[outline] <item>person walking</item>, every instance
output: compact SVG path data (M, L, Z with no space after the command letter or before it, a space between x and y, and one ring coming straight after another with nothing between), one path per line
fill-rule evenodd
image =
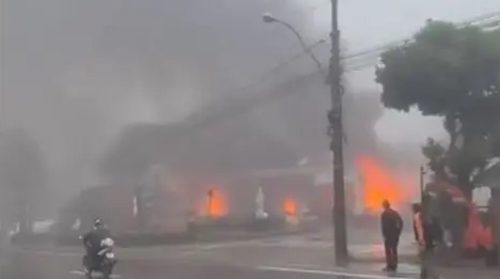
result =
M399 240L403 227L403 221L400 215L396 210L392 209L389 200L384 200L382 205L383 207L383 211L381 216L381 220L382 234L384 239L384 243L386 259L386 266L384 269L385 271L396 272L398 265L398 248Z

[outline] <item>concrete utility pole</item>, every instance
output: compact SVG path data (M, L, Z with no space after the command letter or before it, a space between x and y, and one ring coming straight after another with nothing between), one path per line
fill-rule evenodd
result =
M332 215L335 234L334 238L335 250L335 260L338 265L345 265L348 261L347 243L345 201L344 176L343 149L343 141L344 137L342 121L342 98L343 92L341 82L341 76L342 72L340 64L340 34L338 26L337 10L338 4L338 0L331 0L332 8L332 24L331 39L332 45L329 71L327 79L330 86L331 102L331 109L328 113L329 127L328 132L331 139L330 149L333 153L333 197L334 202ZM269 23L278 23L284 26L293 32L300 42L302 47L306 53L308 53L319 69L322 72L321 64L312 51L308 48L299 32L290 24L273 16L266 12L262 17L264 22Z
M331 139L331 149L333 153L333 216L334 230L335 260L337 265L345 265L348 261L346 222L345 197L344 174L343 149L343 141L342 102L343 89L341 83L340 48L340 32L338 26L338 0L331 0L331 45L332 43L329 75L329 79L331 98L331 109L328 114L329 125L329 132Z

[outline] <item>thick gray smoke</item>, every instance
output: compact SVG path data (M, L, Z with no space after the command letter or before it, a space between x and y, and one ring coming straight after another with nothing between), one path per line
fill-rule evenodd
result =
M308 21L292 1L280 0L237 1L231 0L143 0L85 0L3 0L2 5L2 93L3 99L2 126L26 129L40 144L49 164L51 185L63 196L65 191L96 182L96 162L111 139L126 123L143 122L177 122L206 104L242 93L232 90L248 83L281 61L301 51L293 36L280 28L264 25L260 17L263 11L270 11L287 19L306 32Z

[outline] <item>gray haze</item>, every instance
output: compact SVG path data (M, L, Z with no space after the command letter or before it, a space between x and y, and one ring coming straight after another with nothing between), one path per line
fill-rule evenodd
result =
M296 53L300 50L287 33L262 24L260 17L262 12L267 10L280 14L287 14L290 8L294 24L305 25L306 21L290 1L231 1L225 0L203 1L184 0L168 1L155 0L141 1L130 0L110 1L92 0L88 1L54 0L41 1L19 0L5 0L3 4L2 28L3 106L2 115L4 127L20 127L29 131L41 144L51 166L55 185L71 188L95 182L94 162L123 124L146 121L174 122L182 119L203 105L225 94L239 94L230 90L246 84L284 58Z
M382 0L378 1L360 0L350 0L344 1L340 0L340 23L344 43L346 48L351 51L361 50L409 37L420 28L428 18L457 22L461 22L500 10L500 0L482 0L478 1L460 0ZM416 110L410 114L402 114L392 111L386 111L377 126L377 130L382 140L390 142L407 142L415 144L423 142L430 135L440 138L447 138L446 134L441 127L441 120L433 117L424 118ZM357 88L370 90L374 88L381 90L373 81L373 70L370 69L352 74L348 77L355 92ZM321 30L320 33L328 32L329 24L329 11L324 9L315 9L315 30ZM328 0L305 1L307 6L319 6L328 7Z
M51 186L62 198L87 185L98 183L100 178L96 169L97 162L124 125L132 123L172 123L180 121L212 104L260 93L296 76L313 71L315 66L304 56L278 73L274 72L261 81L261 75L301 51L293 36L281 27L262 24L260 16L266 10L296 25L310 43L326 37L328 6L328 0L167 0L2 0L2 128L22 128L38 141L49 165ZM500 6L497 0L466 1L349 0L341 2L343 41L345 51L358 50L408 36L430 17L453 20L459 20L485 13ZM268 130L294 150L302 144L289 139L302 134L289 124L289 129L281 125L289 112L286 106L274 112L275 122L260 118ZM378 92L373 82L373 69L347 76L350 91ZM323 119L312 130L324 137L326 99L326 92L310 102L313 119ZM314 141L304 140L317 152L326 148L326 137ZM256 80L260 81L252 90L239 90ZM317 50L320 56L326 56L328 47L324 45ZM291 105L299 108L302 101L296 99ZM460 5L454 9L443 9L449 5ZM327 89L321 86L313 88L319 92ZM311 115L307 108L300 115ZM384 125L379 123L378 130L384 131Z

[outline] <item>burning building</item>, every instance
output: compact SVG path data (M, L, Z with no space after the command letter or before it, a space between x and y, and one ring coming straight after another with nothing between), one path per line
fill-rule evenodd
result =
M247 99L233 106L210 107L182 123L168 124L134 124L126 128L104 158L101 169L106 178L117 185L124 181L135 189L141 185L139 177L144 177L152 165L159 165L182 182L179 188L187 202L191 216L207 216L214 218L248 219L255 211L255 198L260 188L265 197L264 206L266 212L271 217L310 212L330 218L332 205L331 182L321 185L315 183L316 170L303 170L319 164L330 170L329 160L304 166L297 164L306 156L314 156L318 154L327 154L328 139L323 133L328 124L324 114L327 109L325 96L317 94L301 94L305 92L316 92L323 86L322 77L318 75L305 75L292 78L284 83L260 89L271 94L255 94L255 99ZM354 131L365 132L372 136L356 136L355 146L350 145L348 155L355 150L371 149L375 146L373 129L359 129L361 118L350 117ZM350 205L354 204L359 194L355 192L348 194ZM366 106L378 108L379 104L370 97ZM138 207L145 213L144 202L138 201ZM355 169L350 159L346 160L350 170ZM359 139L367 139L368 143L359 143ZM361 102L357 98L348 104ZM247 106L249 102L260 106Z
M360 156L356 163L359 171L362 195L360 197L365 211L369 213L379 213L382 209L382 202L387 199L394 207L399 208L409 204L412 199L410 185L406 185L402 183L398 176L376 159L368 156Z

